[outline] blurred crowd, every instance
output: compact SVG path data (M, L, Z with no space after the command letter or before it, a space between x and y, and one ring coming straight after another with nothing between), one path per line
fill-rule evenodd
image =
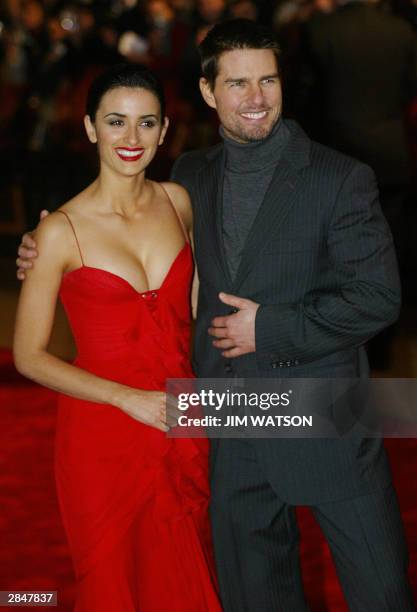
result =
M211 26L223 19L241 17L257 20L274 28L281 42L284 91L284 115L297 119L312 137L362 159L374 167L382 189L387 214L391 219L399 246L404 247L400 224L408 227L413 206L417 162L416 53L417 0L394 0L394 4L356 1L337 4L338 0L3 0L0 16L0 152L2 169L0 183L0 232L12 226L10 217L19 213L20 225L33 228L43 207L52 210L85 186L95 176L95 152L84 136L82 123L85 95L92 78L105 66L123 60L149 65L158 72L165 86L170 123L169 138L151 172L154 178L167 178L172 162L183 150L210 145L219 139L215 114L204 106L198 90L199 64L197 45Z

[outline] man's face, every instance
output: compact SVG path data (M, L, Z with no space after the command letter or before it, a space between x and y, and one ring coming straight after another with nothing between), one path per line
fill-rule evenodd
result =
M200 81L200 89L207 104L216 109L222 125L227 136L241 143L247 143L260 140L268 136L280 115L282 106L282 95L276 60L274 53L271 49L238 49L223 53L220 57L218 63L218 72L213 91L204 77Z

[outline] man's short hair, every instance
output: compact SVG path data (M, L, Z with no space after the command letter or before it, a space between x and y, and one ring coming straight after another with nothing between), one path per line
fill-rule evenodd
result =
M270 49L274 54L276 59L278 73L279 71L279 64L280 48L277 40L273 32L267 28L253 21L245 19L235 19L215 25L208 33L199 46L201 62L202 74L213 90L218 73L218 64L220 56L226 52L239 49Z

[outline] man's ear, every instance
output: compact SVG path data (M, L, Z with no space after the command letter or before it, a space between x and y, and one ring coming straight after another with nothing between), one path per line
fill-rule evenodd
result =
M199 83L200 91L205 102L212 108L216 109L217 107L214 95L211 86L205 77L201 77Z
M89 115L85 115L84 120L84 124L87 135L91 143L97 143L97 139L95 127L91 120Z

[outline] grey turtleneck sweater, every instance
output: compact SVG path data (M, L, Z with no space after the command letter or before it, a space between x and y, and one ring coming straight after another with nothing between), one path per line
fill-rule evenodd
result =
M226 163L225 165L222 200L223 239L226 259L232 280L235 278L240 262L243 248L258 211L263 201L275 170L276 166L289 139L290 133L284 122L280 119L266 138L260 141L244 144L239 143L226 136L221 127L220 133L224 141Z

